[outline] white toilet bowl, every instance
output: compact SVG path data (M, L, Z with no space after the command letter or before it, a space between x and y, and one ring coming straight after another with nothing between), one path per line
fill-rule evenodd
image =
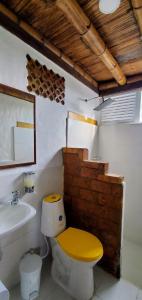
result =
M96 264L101 258L103 254L103 250L102 246L100 242L97 238L90 234L84 231L73 228L69 228L63 232L63 235L67 237L71 234L73 235L74 241L76 244L76 237L77 239L81 233L81 237L78 240L78 247L73 250L73 247L70 248L70 243L66 249L65 251L64 246L64 241L59 241L62 234L61 234L55 239L51 242L52 248L53 259L52 270L52 276L55 281L61 286L74 298L78 300L86 300L90 299L93 295L94 291L94 287L93 268ZM87 240L91 237L95 242L96 250L93 250L92 245L88 245L88 256L87 253L87 244L86 246ZM82 239L82 233L84 236L84 241L81 242L81 249L84 242L85 250L84 252L82 248L78 253L80 243L80 239ZM77 234L77 237L74 236ZM91 249L92 249L92 253L91 254Z
M52 276L55 281L62 287L74 298L78 300L89 300L93 296L94 288L93 268L96 264L103 256L103 248L101 242L93 235L83 230L78 229L70 227L65 230L65 217L63 207L63 201L59 195L54 195L54 202L50 199L53 197L52 195L45 198L43 202L42 217L41 230L43 234L51 238L51 244L53 257L52 270ZM50 226L52 227L50 231Z

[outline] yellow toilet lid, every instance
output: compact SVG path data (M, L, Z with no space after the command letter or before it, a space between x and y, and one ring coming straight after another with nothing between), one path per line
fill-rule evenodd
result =
M70 227L67 229L59 235L58 235L56 239L59 244L66 254L77 260L83 261L86 262L90 262L94 260L100 259L103 255L103 247L101 243L97 237L92 234L82 230Z

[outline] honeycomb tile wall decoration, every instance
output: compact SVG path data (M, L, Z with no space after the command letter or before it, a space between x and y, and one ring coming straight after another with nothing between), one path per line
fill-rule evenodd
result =
M63 106L65 103L65 79L58 74L54 73L53 71L48 69L45 65L41 65L38 60L33 60L27 53L27 63L26 67L28 72L28 76L27 77L28 81L27 90L30 92L35 92L35 94L42 96L51 100L51 101L55 100L57 103L61 103Z

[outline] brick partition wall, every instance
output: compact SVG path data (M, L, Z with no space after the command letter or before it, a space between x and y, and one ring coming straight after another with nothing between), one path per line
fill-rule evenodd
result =
M88 150L79 148L63 148L64 172L64 202L67 219L67 226L70 226L86 230L97 236L103 244L104 251L104 255L100 263L104 269L111 273L118 278L120 277L120 258L122 227L123 192L123 182L124 178L120 176L108 174L108 163L99 161L88 161Z

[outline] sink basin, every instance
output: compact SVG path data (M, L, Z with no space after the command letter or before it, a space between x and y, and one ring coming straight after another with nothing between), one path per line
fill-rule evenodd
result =
M35 208L28 204L23 202L19 202L18 204L14 206L8 205L1 205L0 208L0 238L5 235L8 234L21 227L24 225L35 216L36 212Z

